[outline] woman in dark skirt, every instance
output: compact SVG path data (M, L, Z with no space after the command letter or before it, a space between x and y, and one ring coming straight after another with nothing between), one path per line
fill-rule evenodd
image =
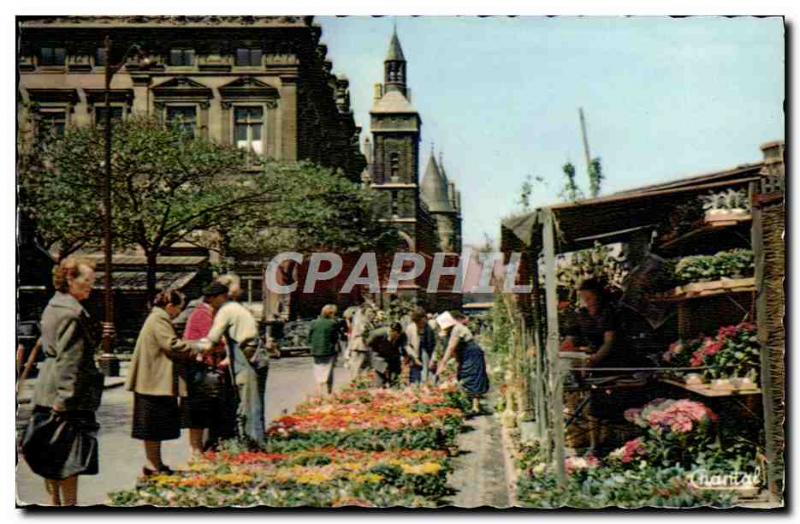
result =
M463 389L472 398L472 413L480 413L480 398L489 391L489 381L486 369L485 359L483 351L477 343L469 329L465 326L452 313L446 312L436 317L436 322L449 337L444 354L436 369L441 371L451 357L455 356L457 364L457 378Z
M88 313L80 304L90 296L95 277L92 261L70 256L61 262L54 271L55 294L42 314L41 346L45 357L36 385L33 398L34 409L23 443L23 454L34 472L45 478L45 485L54 506L77 505L78 475L94 475L98 473L98 450L96 436L99 427L95 420L95 412L100 404L103 387L103 376L96 367L94 357L96 343Z
M126 385L127 389L134 392L133 426L132 431L133 438L143 440L147 462L143 469L144 476L160 472L168 473L172 471L161 459L161 441L176 439L180 437L181 412L177 398L186 396L186 384L174 361L186 360L196 355L192 345L178 338L171 321L179 315L185 304L185 297L175 289L159 293L154 300L152 310L141 330L136 344Z

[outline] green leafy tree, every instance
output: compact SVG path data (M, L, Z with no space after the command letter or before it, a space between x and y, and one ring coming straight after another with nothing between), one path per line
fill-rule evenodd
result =
M95 170L86 169L83 176L76 177L72 167L54 159L64 159L69 152L66 140L45 140L22 152L18 160L19 188L19 212L28 220L33 222L35 240L56 262L82 248L99 243L101 230L98 226L98 217L103 215L98 195L101 187Z
M577 185L575 167L571 162L567 162L562 169L565 175L564 186L560 195L561 198L569 202L575 202L583 198L584 198L583 193Z
M598 196L601 190L602 181L606 178L605 177L602 171L601 161L599 157L594 157L591 162L588 169L590 194L593 199Z
M147 292L152 297L156 288L157 256L165 249L199 230L212 230L224 222L233 209L244 205L252 196L241 176L246 164L244 154L240 150L188 135L179 126L169 127L154 119L135 117L115 124L112 142L112 205L115 247L140 246L147 258ZM63 138L51 141L40 150L43 156L33 162L38 168L22 170L21 177L41 235L58 241L63 246L77 245L76 239L88 233L87 239L96 239L101 230L101 208L99 204L104 172L104 141L102 128L78 127L69 130ZM92 223L88 230L84 221L87 217ZM49 217L63 217L65 223Z
M251 196L223 226L228 248L232 254L249 257L270 257L280 252L289 250L305 253L322 250L343 253L372 250L386 251L394 248L399 240L396 230L388 224L380 221L380 209L375 192L349 180L339 171L303 161L296 163L267 162L262 173L250 180L248 186Z
M527 174L521 186L520 191L519 198L517 202L523 212L528 212L531 208L531 198L533 194L534 188L533 182L543 183L544 179L540 176L533 177L531 174Z

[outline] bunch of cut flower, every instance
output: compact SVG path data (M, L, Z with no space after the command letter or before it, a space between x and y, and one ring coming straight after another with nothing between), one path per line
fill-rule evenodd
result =
M196 506L248 506L252 505L287 506L335 506L348 505L377 506L396 505L429 506L448 493L447 474L450 470L446 452L438 450L399 450L375 452L330 448L317 448L291 453L271 453L260 451L209 452L193 462L188 471L153 476L141 480L135 489L111 494L111 503L115 505Z

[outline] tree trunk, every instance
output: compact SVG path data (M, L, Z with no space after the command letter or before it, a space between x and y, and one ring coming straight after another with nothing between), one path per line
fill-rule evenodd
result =
M147 267L146 284L147 285L146 290L147 302L151 303L156 294L156 281L157 259L157 254L156 250L151 252L146 252Z

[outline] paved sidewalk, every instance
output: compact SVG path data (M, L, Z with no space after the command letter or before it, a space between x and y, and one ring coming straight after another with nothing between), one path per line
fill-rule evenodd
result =
M450 485L458 491L451 501L452 505L461 508L476 508L486 506L497 508L509 508L510 504L500 422L497 418L490 414L470 418L466 423L466 431L459 436L458 443L461 453L453 459L454 471L451 475Z

